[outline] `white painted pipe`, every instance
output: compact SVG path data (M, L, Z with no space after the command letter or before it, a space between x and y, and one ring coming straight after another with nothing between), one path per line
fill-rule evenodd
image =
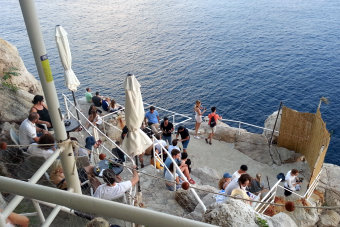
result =
M55 151L45 162L37 171L32 177L29 181L29 183L31 183L35 184L44 174L54 161L58 158L61 151L60 149L59 149ZM13 198L3 211L2 214L6 219L14 210L17 206L23 199L23 197L18 195Z
M40 185L36 185L10 178L0 176L0 191L9 192L30 198L57 204L88 213L93 213L101 216L112 217L144 225L158 227L160 226L165 227L185 227L192 226L203 227L214 226L209 224L188 219L142 208L132 206L111 201L96 198L84 195L73 193Z

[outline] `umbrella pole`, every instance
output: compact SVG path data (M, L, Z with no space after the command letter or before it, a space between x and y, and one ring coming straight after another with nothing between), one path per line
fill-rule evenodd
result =
M74 91L72 91L72 94L74 102L75 107L77 108L77 105L74 93ZM80 120L78 111L76 108L77 119Z

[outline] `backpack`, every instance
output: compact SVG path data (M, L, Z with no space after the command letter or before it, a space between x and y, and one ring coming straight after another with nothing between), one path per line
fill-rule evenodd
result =
M283 181L285 181L285 177L284 173L280 173L277 175L277 179Z
M209 123L210 127L212 127L212 128L216 126L216 124L215 115L213 115L210 120L210 125Z

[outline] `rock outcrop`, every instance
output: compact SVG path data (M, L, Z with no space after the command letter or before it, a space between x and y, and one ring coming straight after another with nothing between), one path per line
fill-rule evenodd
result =
M295 222L285 213L280 213L272 217L265 216L261 214L256 213L250 206L239 200L230 199L227 203L214 203L207 208L207 210L203 216L203 221L207 223L213 224L219 226L227 227L238 226L265 226L260 224L260 222L263 224L267 223L267 226L288 226L293 227L297 226Z
M264 127L265 128L272 130L273 130L274 126L275 125L275 131L279 131L280 130L280 126L281 120L282 111L280 111L280 114L277 120L276 125L275 124L275 122L277 117L278 111L275 111L275 112L268 116L269 117L265 120ZM263 135L267 137L268 140L270 140L272 133L272 131L264 130L263 133ZM273 136L272 143L276 144L278 136L278 133L274 132Z
M13 71L13 68L16 68L15 72L18 73L18 76L13 76L5 81L10 82L14 85L17 86L19 90L15 92L5 87L1 83L0 88L0 107L1 105L0 114L0 122L14 122L19 123L27 117L30 107L31 109L32 104L31 102L35 94L43 94L42 89L40 83L36 80L32 74L28 72L16 48L5 40L0 39L0 78L3 83L3 77L5 72L9 72Z

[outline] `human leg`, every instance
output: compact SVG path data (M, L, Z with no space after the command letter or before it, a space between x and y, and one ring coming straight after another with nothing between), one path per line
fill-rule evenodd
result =
M183 152L186 152L186 150L188 146L190 139L188 140L182 141L183 148Z

